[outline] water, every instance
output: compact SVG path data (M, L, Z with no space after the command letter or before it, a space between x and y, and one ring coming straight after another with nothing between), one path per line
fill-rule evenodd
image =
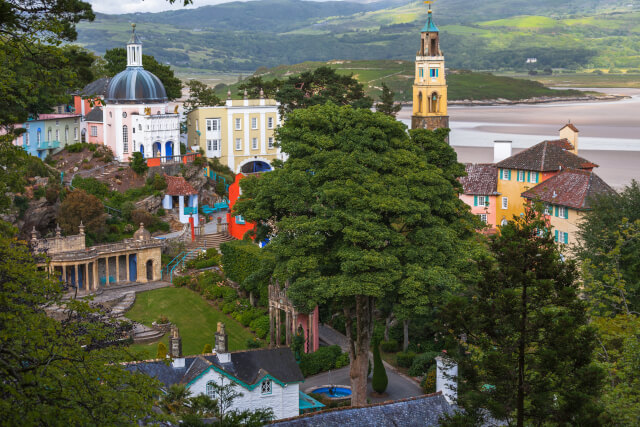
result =
M321 387L323 388L314 389L311 393L317 394L321 394L331 398L338 398L349 397L352 393L350 389L341 387L331 387L331 391L328 387Z

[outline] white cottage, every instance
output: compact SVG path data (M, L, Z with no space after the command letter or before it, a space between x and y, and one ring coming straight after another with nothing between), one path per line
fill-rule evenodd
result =
M128 364L126 368L131 371L141 372L158 379L167 388L174 384L184 384L194 395L206 394L215 399L213 384L223 385L234 382L242 396L234 400L231 409L250 410L269 408L273 411L274 419L280 419L298 416L300 412L300 400L306 396L299 391L299 384L305 380L290 348L259 349L234 352L227 352L227 338L223 324L219 324L216 334L215 353L184 357L175 357L181 353L180 338L175 334L170 340L170 351L174 358L171 364L158 360Z

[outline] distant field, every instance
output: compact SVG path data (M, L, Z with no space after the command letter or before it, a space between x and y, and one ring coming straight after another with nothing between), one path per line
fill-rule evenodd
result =
M229 339L229 349L233 351L246 348L247 339L254 338L253 334L236 321L228 317L210 305L198 294L186 288L179 288L169 287L137 294L135 304L126 314L127 318L149 326L162 315L167 316L170 321L178 326L182 339L183 355L201 354L205 344L214 345L214 335L218 321L224 322ZM146 345L133 345L130 350L143 353L141 358L155 358L157 350L157 343ZM162 341L167 344L168 339L165 335Z

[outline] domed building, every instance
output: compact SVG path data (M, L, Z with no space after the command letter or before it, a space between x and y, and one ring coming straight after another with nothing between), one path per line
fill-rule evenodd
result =
M135 24L132 24L132 35L127 45L127 68L112 78L109 82L105 92L104 123L104 140L119 161L128 161L135 151L140 151L145 158L160 157L170 160L171 155L179 154L179 114L175 111L170 111L166 91L159 78L143 68L142 57L142 43L135 31Z

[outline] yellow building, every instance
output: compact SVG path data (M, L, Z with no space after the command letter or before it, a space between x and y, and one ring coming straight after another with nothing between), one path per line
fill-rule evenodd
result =
M439 31L433 20L433 13L429 7L427 22L421 31L421 40L415 63L415 78L413 86L413 100L412 129L423 128L432 130L449 127L449 118L447 114L447 90L444 57L439 44Z
M577 155L578 131L572 124L571 128L566 126L561 129L562 140L544 141L496 163L498 170L498 180L497 191L500 195L497 208L496 220L498 224L502 224L516 216L524 215L525 201L520 194L556 175L562 170L571 168L589 171L599 166Z
M242 172L247 173L271 170L270 162L276 159L285 160L284 156L275 145L274 131L281 124L278 109L279 104L273 99L246 99L240 100L227 99L224 106L202 107L197 108L187 114L187 133L189 146L202 149L207 158L219 158L221 163L226 165L236 173Z
M590 209L590 201L594 196L615 192L603 180L592 171L577 169L566 169L527 191L522 193L522 197L529 202L542 202L545 206L545 213L551 227L555 240L560 243L567 245L564 250L564 254L570 254L570 247L577 243L579 239L578 232L580 222L584 213Z

